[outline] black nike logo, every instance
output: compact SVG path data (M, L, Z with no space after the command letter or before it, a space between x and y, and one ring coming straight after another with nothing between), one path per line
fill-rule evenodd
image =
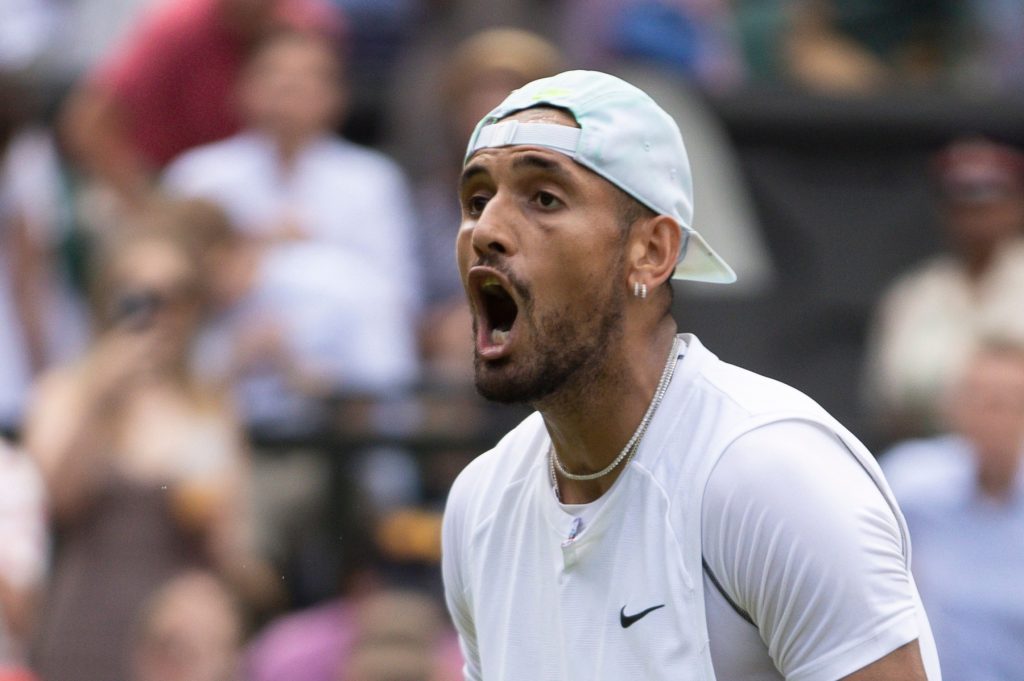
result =
M620 611L620 624L624 629L629 627L653 611L665 607L662 603L661 605L653 606L633 615L625 615L625 605Z

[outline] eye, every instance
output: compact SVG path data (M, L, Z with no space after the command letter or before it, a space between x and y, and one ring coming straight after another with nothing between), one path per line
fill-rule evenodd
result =
M489 200L488 196L480 194L474 194L467 199L465 203L465 208L468 215L473 216L477 216L481 215Z
M552 209L560 207L563 203L554 195L545 191L539 191L534 198L535 202L543 208L548 209Z

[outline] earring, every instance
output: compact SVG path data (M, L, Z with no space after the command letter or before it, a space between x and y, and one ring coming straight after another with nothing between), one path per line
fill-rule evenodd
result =
M639 282L635 282L633 288L633 292L634 296L643 299L647 298L647 285Z

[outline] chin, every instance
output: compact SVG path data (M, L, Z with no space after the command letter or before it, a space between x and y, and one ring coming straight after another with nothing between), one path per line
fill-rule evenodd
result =
M556 392L563 383L558 372L554 374L536 368L516 369L507 358L488 362L477 357L475 363L475 385L478 393L487 400L503 404L517 404L532 405Z

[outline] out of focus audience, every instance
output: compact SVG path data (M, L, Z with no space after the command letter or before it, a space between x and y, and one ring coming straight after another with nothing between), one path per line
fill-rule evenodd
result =
M28 681L33 678L28 668L28 647L36 617L36 607L46 575L49 547L45 492L42 478L31 458L0 439L0 649L0 681Z
M382 586L350 598L337 600L289 616L272 624L254 640L247 654L246 677L249 681L287 681L298 677L306 681L457 681L461 676L461 659L453 631L442 619L439 602L424 593L406 588L398 589Z
M868 347L866 401L885 437L895 439L936 432L942 427L940 402L984 334L1002 334L1024 328L1024 154L1014 148L983 139L968 138L954 142L937 156L934 162L935 183L949 251L927 261L893 283L880 302Z
M871 95L908 87L990 95L1024 84L1024 6L1014 0L824 0L727 2L723 0L444 0L0 0L0 75L0 114L0 433L21 436L16 448L0 444L0 681L448 681L460 678L458 646L437 605L437 507L474 446L425 446L416 459L403 449L333 448L311 439L312 452L279 452L251 461L244 432L306 437L339 432L471 438L488 416L468 390L472 379L470 319L453 258L459 211L454 188L471 127L513 88L571 66L624 69L680 120L695 160L698 221L716 231L742 271L741 294L763 291L773 271L726 136L702 96L775 86L832 96ZM934 186L950 249L897 280L880 305L870 341L866 398L885 440L952 432L902 445L883 458L914 535L915 568L949 679L1014 680L1024 666L1024 592L1021 588L1024 472L1024 153L984 139L963 139L943 151L934 163ZM372 137L381 129L414 181L387 155L338 136L347 125ZM54 111L59 135L45 127L22 82ZM74 286L87 278L92 327ZM334 589L334 550L341 554L345 583ZM290 582L263 557L271 545ZM250 639L246 625L269 623Z
M207 370L236 366L242 383L241 404L247 422L294 428L314 406L306 399L345 392L384 398L412 387L418 372L414 331L419 305L419 263L413 256L414 233L408 189L398 166L382 154L345 141L330 132L345 105L341 66L331 44L318 34L289 31L274 34L260 45L246 70L241 89L246 129L229 139L188 152L168 167L165 185L174 194L205 198L222 207L239 235L218 248L225 258L248 263L249 274L232 301L224 300L216 331L207 346ZM213 270L237 274L240 268L217 266Z
M85 334L83 314L75 302L60 255L60 247L63 236L59 211L60 172L58 159L50 135L33 120L32 89L20 78L0 72L0 430L13 430L20 424L29 387L34 376L52 361L69 358L81 349Z
M155 176L166 163L185 150L229 136L238 131L243 123L235 103L236 82L253 46L270 31L281 24L337 31L336 18L328 6L315 0L162 0L91 74L87 75L70 96L62 122L71 155L82 167L129 204L137 203L149 193Z
M744 66L734 4L741 4L720 0L569 0L563 3L562 39L573 62L589 67L600 67L623 60L640 61L683 76L691 82L715 91L726 90L742 82Z
M1020 580L1024 569L1024 397L1024 335L1012 339L988 338L971 357L946 402L950 433L900 444L881 457L883 468L906 517L913 541L914 572L936 641L944 678L952 680L1006 681L1019 677L1024 664L1024 583Z
M189 371L189 352L201 311L198 269L188 252L162 231L173 231L174 210L160 205L144 224L132 225L107 244L94 268L96 278L92 299L97 337L82 360L50 370L40 380L25 423L24 444L37 460L47 484L57 544L38 635L37 668L44 680L108 681L126 676L126 652L137 610L162 582L182 569L201 566L217 571L253 603L262 604L275 597L275 580L251 547L246 452L239 425L224 399Z
M156 591L142 607L132 645L130 681L243 681L240 665L241 649L244 632L242 610L231 593L214 573L192 570L173 577Z

